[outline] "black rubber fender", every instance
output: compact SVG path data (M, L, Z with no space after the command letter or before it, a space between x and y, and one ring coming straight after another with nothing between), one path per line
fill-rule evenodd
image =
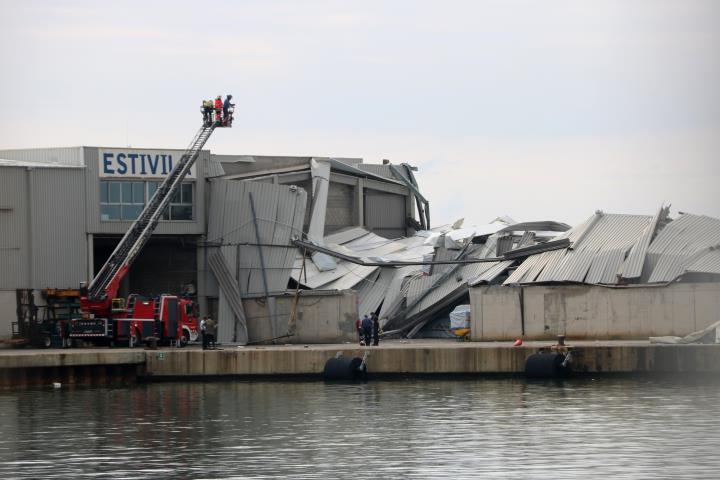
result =
M326 380L364 380L367 376L367 368L360 357L334 357L327 360L323 372L323 378Z
M569 376L571 369L569 363L563 367L565 356L561 354L553 352L540 352L531 355L526 359L525 368L525 373L528 378L563 378Z

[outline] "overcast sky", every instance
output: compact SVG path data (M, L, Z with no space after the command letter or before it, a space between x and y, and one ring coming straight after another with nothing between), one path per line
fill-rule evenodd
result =
M198 2L49 2L0 0L0 148L85 145L184 148L199 126L201 98L232 93L238 105L235 128L216 132L207 145L214 153L239 154L362 157L365 162L407 162L417 166L419 184L431 203L432 220L438 224L465 217L467 222L484 223L504 213L518 220L552 219L575 224L597 211L652 214L665 201L678 210L720 217L720 1L526 1Z

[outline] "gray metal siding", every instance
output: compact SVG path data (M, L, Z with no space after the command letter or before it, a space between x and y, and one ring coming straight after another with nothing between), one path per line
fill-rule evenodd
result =
M24 167L0 167L0 289L29 288L29 248L27 218L28 218L27 171Z
M406 219L406 196L380 192L369 189L365 189L364 204L365 226L377 234L387 238L398 238L406 235L405 223Z
M84 226L84 217L85 193L83 188L85 171L78 169L34 169L32 173L32 193L33 197L32 216L33 276L34 288L55 287L77 287L80 281L87 280L87 245Z
M85 280L87 268L87 249L84 227L84 169L2 167L0 171L0 289L60 287L76 287L80 281Z
M260 243L277 245L273 247L262 246L268 286L270 292L282 292L286 290L296 253L296 248L287 248L292 237L300 234L307 194L304 190L291 187L253 182L218 180L212 180L209 227L207 241L212 244L221 244L220 251L225 258L232 274L237 279L242 295L265 294L258 247L254 245L257 241L248 194L252 192L256 210Z
M84 161L87 166L86 182L87 194L87 233L124 234L133 222L129 221L100 221L100 181L98 169L99 151L98 147L83 147L83 153ZM202 150L197 161L194 201L194 221L160 221L154 234L203 234L205 230L205 191L206 185L204 164L209 161L210 155L209 151ZM177 150L179 156L183 150Z

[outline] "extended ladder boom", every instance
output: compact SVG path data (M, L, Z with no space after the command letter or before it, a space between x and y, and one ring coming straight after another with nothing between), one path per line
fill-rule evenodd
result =
M208 125L204 125L199 131L176 165L158 188L143 210L123 237L109 258L89 285L87 297L93 301L116 296L121 281L132 262L153 233L161 216L174 194L179 188L184 178L196 160L203 147L218 124L213 122Z

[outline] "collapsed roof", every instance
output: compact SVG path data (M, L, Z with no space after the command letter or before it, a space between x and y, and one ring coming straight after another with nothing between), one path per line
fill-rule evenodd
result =
M437 314L454 306L464 299L470 287L482 284L525 285L533 284L578 283L612 286L635 284L665 284L683 279L698 280L698 273L719 281L720 269L720 219L683 213L674 220L669 217L669 207L662 207L654 216L596 213L575 228L556 222L529 222L509 225L493 224L478 227L453 229L448 227L419 232L413 237L394 240L383 239L358 227L325 238L325 253L342 255L344 259L337 262L337 267L322 272L308 260L305 267L308 278L293 277L302 285L312 288L352 288L357 290L360 301L359 314L377 312L386 333L399 333L411 338ZM301 255L296 261L294 272L298 272L305 257Z
M570 245L566 248L530 256L511 274L504 284L522 284L564 282L610 285L622 285L634 283L651 284L672 282L689 273L720 274L718 249L720 245L720 220L710 217L684 213L674 220L669 218L669 207L661 207L654 216L611 214L597 212L586 221L558 237L569 239Z
M433 318L464 300L470 287L483 284L520 285L574 283L619 287L636 284L665 284L680 280L720 280L720 219L684 213L672 220L668 207L661 207L652 215L607 214L599 211L575 227L552 221L518 222L502 216L485 225L465 227L460 224L430 228L429 204L421 195L409 165L369 165L346 159L287 158L276 169L266 169L260 158L242 158L238 162L258 161L251 173L229 172L230 159L220 159L226 171L223 179L214 179L208 234L208 264L217 286L221 314L235 316L235 322L226 325L225 335L239 341L247 337L240 298L273 295L287 290L289 281L298 288L318 290L357 290L359 315L377 312L384 330L412 337ZM416 197L418 218L412 236L390 239L358 226L324 234L331 171L379 182L402 184ZM287 175L302 170L312 179L307 198L303 189L261 182L269 176ZM249 207L252 196L260 212Z

